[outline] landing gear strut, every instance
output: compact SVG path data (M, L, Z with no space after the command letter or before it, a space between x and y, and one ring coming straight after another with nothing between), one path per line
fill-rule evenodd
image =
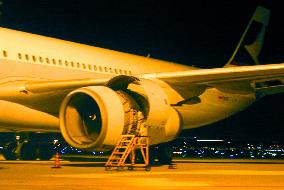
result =
M168 165L172 163L172 149L169 145L168 143L164 143L150 148L150 161L151 165Z

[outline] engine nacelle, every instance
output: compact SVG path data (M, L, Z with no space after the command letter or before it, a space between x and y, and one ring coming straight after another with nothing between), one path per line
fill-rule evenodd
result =
M116 145L122 134L125 134L131 130L137 128L139 124L139 120L143 119L143 126L140 131L144 135L150 136L150 144L156 144L169 141L176 137L180 130L180 119L178 113L169 105L167 96L162 88L156 83L152 81L144 79L140 80L136 78L124 76L118 76L109 81L108 86L93 86L80 88L69 93L64 100L61 106L60 113L60 127L63 137L71 146L82 149L91 151L98 150L110 150Z

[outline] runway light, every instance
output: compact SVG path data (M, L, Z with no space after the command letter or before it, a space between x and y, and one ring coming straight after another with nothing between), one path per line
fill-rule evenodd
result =
M176 151L174 151L173 154L182 154L182 152Z

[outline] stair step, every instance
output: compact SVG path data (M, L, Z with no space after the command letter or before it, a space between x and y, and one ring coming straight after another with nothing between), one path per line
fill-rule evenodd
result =
M126 153L124 152L113 152L113 155L117 155L116 154L120 155Z

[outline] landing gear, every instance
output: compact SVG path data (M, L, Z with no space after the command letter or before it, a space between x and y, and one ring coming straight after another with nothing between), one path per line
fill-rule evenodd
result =
M7 143L4 147L3 155L6 160L18 160L16 159L23 160L36 160L37 158L41 160L49 160L53 156L54 152L52 149L52 144L47 143L37 144L30 142L25 141L23 142L17 142Z
M158 157L159 164L163 165L167 165L172 163L172 148L166 144L160 144L158 147L158 153L157 157Z
M6 160L16 160L17 158L16 152L17 144L16 142L13 142L5 144L5 146L3 148L3 155Z
M150 164L153 165L168 165L172 163L172 149L169 145L168 143L164 143L150 148Z
M20 160L35 160L37 157L36 152L36 148L34 144L30 142L24 142L19 144L19 156Z

